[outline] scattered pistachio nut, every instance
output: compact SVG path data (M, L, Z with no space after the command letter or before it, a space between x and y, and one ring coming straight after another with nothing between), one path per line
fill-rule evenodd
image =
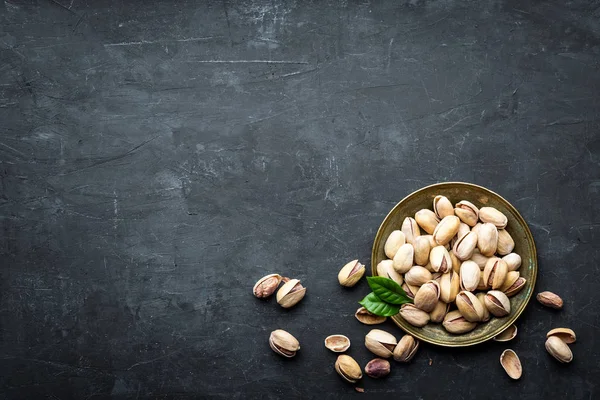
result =
M436 227L433 233L433 237L436 243L440 245L445 245L449 243L453 237L457 234L460 224L459 218L453 215L448 215L441 220Z
M401 306L399 313L400 316L410 324L416 327L423 327L429 322L430 318L429 314L426 312L417 308L414 304L406 303Z
M379 316L370 312L365 307L360 307L355 314L356 319L360 322L366 325L373 325L380 324L386 321L387 317L383 316Z
M572 361L573 357L572 351L569 347L560 337L556 336L551 336L547 338L545 344L546 350L557 360L562 363L568 363Z
M498 231L495 225L488 223L483 223L476 232L477 238L478 238L477 247L482 255L489 257L493 256L497 249L498 237Z
M294 357L296 353L300 348L300 345L298 341L294 336L287 332L278 328L277 330L271 332L269 339L269 344L272 350L278 354L288 358Z
M370 377L377 379L382 378L386 376L390 373L390 364L387 360L380 358L375 358L368 362L365 368L365 373Z
M519 254L515 253L510 253L501 258L507 263L508 270L510 271L514 271L519 269L521 265L522 261L521 257Z
M282 279L281 275L277 274L270 274L263 277L257 281L253 288L253 293L255 297L260 298L266 298L272 295L277 289Z
M433 210L437 217L441 219L447 216L454 216L454 208L449 200L446 196L441 195L437 195L433 200Z
M362 378L362 371L358 363L351 357L347 355L339 355L335 363L335 369L338 374L345 380L351 383L355 383Z
M443 322L443 326L449 333L458 334L462 334L474 330L478 323L467 321L457 309L448 313L445 317Z
M430 322L435 323L441 323L449 310L450 304L444 303L442 300L438 301L434 309L429 313L430 317Z
M393 352L393 357L395 361L402 362L406 363L410 361L414 356L419 347L420 342L411 335L406 333L401 339L396 346Z
M407 284L415 286L420 286L425 283L433 279L432 274L426 268L419 266L415 265L406 272L404 276L404 279Z
M414 246L414 258L415 264L419 265L424 266L428 263L430 256L431 247L428 239L423 236L419 236L414 239L413 248Z
M341 285L347 287L353 287L361 279L365 272L365 266L357 260L353 260L345 264L342 268L338 274L338 280Z
M538 293L536 297L538 301L543 305L551 308L559 310L563 308L563 300L557 295L553 293L548 291L543 291L545 292Z
M564 342L568 344L573 343L576 341L576 336L575 332L571 329L567 328L556 328L549 331L546 335L548 339L551 336L555 336L559 338Z
M276 295L277 301L283 308L289 308L295 305L302 300L306 293L306 288L301 285L300 280L296 279L292 279L287 282L278 290Z
M389 236L384 245L384 252L388 258L393 259L396 253L401 246L406 243L405 234L400 230L394 230Z
M403 222L400 230L404 233L405 237L406 243L414 244L414 239L420 236L421 234L419 226L414 218L410 217L406 217Z
M325 347L332 351L337 353L344 352L349 348L351 344L349 338L343 335L339 334L334 334L336 335L331 335L327 337L324 341Z
M511 340L516 337L517 333L517 327L514 323L498 335L493 338L494 341L502 342L506 342Z
M522 368L520 360L516 353L512 349L504 350L500 357L500 362L505 371L511 379L517 380L521 377L522 373Z
M429 234L433 235L434 231L440 220L433 211L427 209L423 209L418 211L415 215L414 219L421 228Z
M508 298L503 292L496 290L490 290L486 295L484 299L485 305L491 314L497 317L503 317L509 314L511 309L510 302Z
M406 273L414 264L414 250L413 246L409 243L404 243L398 250L393 259L393 266L397 273Z
M468 321L473 322L477 322L481 321L484 316L484 306L477 298L474 294L468 291L461 291L456 298L456 304L462 316Z
M495 208L491 207L483 207L479 209L479 218L482 222L487 223L491 223L495 225L499 229L504 229L508 222L507 216Z
M372 329L365 337L365 344L366 348L378 356L385 358L390 358L393 354L393 350L397 344L397 340L394 336L387 332L379 329Z
M440 288L439 284L434 279L423 284L419 289L416 294L414 298L414 305L418 308L428 313L432 311L437 305L440 294Z

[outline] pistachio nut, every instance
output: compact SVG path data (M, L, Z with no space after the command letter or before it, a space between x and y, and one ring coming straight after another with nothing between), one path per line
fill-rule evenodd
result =
M478 231L483 224L481 222L477 222L471 229L471 233L472 232L478 233Z
M360 307L355 314L356 319L360 322L366 325L373 325L380 324L386 321L387 317L383 316L379 316L370 312L365 307Z
M475 205L468 201L463 200L458 203L455 206L454 212L456 216L460 218L461 221L470 226L475 226L479 218L478 213L479 215L479 209Z
M573 343L576 341L576 336L574 331L568 328L557 328L550 330L547 334L547 339L551 336L555 336L559 338L564 342L568 344Z
M335 363L335 369L338 374L345 380L351 383L355 383L362 378L362 371L358 363L351 357L347 355L339 355Z
M394 336L387 332L379 329L372 329L365 337L365 345L370 351L379 356L384 358L388 358L392 356L395 347L397 343L397 340Z
M482 305L484 305L483 310L483 316L481 320L482 322L486 322L490 320L490 315L489 311L485 305L485 293L481 292L480 292L476 294L477 299L479 300Z
M398 343L394 350L393 355L394 360L400 362L409 362L414 356L419 347L420 342L411 335L409 334L405 334Z
M502 256L504 256L512 252L515 246L515 242L509 233L504 229L499 229L498 234L497 253Z
M377 266L377 275L388 278L393 280L400 285L404 282L403 278L401 274L397 273L393 267L393 260L382 260Z
M563 306L563 300L557 295L553 293L548 291L543 291L545 292L538 293L536 297L538 301L543 305L552 308L560 310Z
M376 379L386 377L390 372L390 364L387 360L380 358L375 358L368 362L365 368L365 372L368 376Z
M430 255L430 259L431 265L434 271L439 272L445 273L452 269L452 261L448 252L443 245L439 245L431 249Z
M573 355L568 345L562 340L557 336L551 336L547 338L545 344L546 350L556 359L562 363L568 363L572 361Z
M433 233L433 237L436 242L440 245L445 245L449 243L453 237L457 234L460 225L460 221L457 216L452 215L448 215L442 219L436 227Z
M522 261L521 257L519 254L515 253L510 253L501 258L507 263L508 270L510 271L514 271L520 268Z
M384 252L388 258L393 259L396 253L401 246L406 243L406 239L404 233L400 230L394 230L389 236L384 245Z
M459 273L460 271L461 262L456 255L453 250L450 250L449 252L450 258L452 262L452 269L455 273Z
M456 304L459 310L463 316L467 321L473 322L477 322L481 321L484 315L484 306L477 298L473 293L466 291L461 291L456 298Z
M439 284L434 279L425 283L420 287L415 296L414 301L414 305L418 308L428 313L434 309L437 304L440 294L440 288Z
M475 262L467 260L462 263L460 269L460 285L462 289L471 292L476 290L480 280L481 272L478 265Z
M443 323L443 327L450 333L457 334L461 334L466 333L474 329L477 325L477 323L466 320L461 314L459 310L455 310L446 314Z
M461 222L456 236L458 240L459 239L461 238L465 235L471 231L471 227L463 222Z
M454 215L454 208L448 198L442 195L437 195L433 200L433 210L437 217L441 219L449 215Z
M483 207L479 209L479 218L482 222L487 223L491 223L495 225L499 229L504 229L508 222L506 215L501 212L495 208L491 207Z
M343 335L338 334L334 335L331 335L326 338L324 342L325 343L325 347L334 352L338 353L346 351L350 346L350 339Z
M484 269L484 281L487 286L492 289L500 289L504 283L508 272L507 264L502 260L496 257L493 257L488 260Z
M410 285L405 282L401 287L405 292L409 298L414 299L415 295L417 292L419 288L418 286Z
M511 379L517 380L521 377L522 373L522 368L520 360L516 353L512 349L504 350L500 357L500 362L505 371Z
M399 313L400 316L410 324L416 327L423 327L428 323L430 319L429 314L417 308L414 304L406 303L401 306Z
M425 231L432 236L436 227L441 220L436 216L434 212L428 209L423 209L416 212L415 217L414 218L419 226Z
M436 281L439 285L440 280L441 282L441 278L443 275L443 273L439 272L433 272L432 275L432 280Z
M512 340L515 336L516 338L517 332L518 330L516 325L512 324L502 332L498 335L493 338L494 341L502 342L506 342Z
M294 357L296 353L300 348L299 342L294 336L287 332L278 328L277 330L271 332L269 339L269 344L272 350L278 354L288 358Z
M302 286L298 279L291 279L282 286L278 291L276 295L277 301L283 308L289 308L293 306L303 299L306 292L306 288Z
M456 241L452 252L456 255L459 260L467 260L471 258L475 249L477 245L478 241L477 233L469 232L468 233Z
M393 267L397 273L405 273L413 266L414 262L414 248L410 243L406 243L400 247L397 252L393 259Z
M405 282L410 285L417 286L421 286L426 282L432 280L432 274L428 270L423 267L419 266L413 266L409 271L405 273L404 278Z
M504 291L505 294L509 297L511 297L517 294L522 290L525 285L527 281L526 279L522 277L518 277L512 285L505 290ZM515 272L517 271L513 271L511 272Z
M435 271L432 266L431 263L432 262L428 262L424 267L425 268L430 272L433 274L434 272L435 274Z
M460 288L460 281L459 274L450 271L442 275L440 282L440 298L443 302L448 303L454 302Z
M430 321L433 323L441 323L449 310L450 304L444 303L443 301L439 300L436 305L434 309L430 313Z
M410 217L406 217L403 221L401 229L405 236L406 243L414 244L414 239L420 236L421 234L419 226L414 218Z
M520 276L520 273L517 271L511 271L506 274L506 276L503 284L499 289L499 290L506 293L506 292L517 280Z
M263 277L257 281L253 288L253 293L255 297L260 298L266 298L270 296L275 292L281 281L282 277L278 274L270 274Z
M479 266L480 270L483 270L489 258L481 254L477 248L476 248L473 253L470 259L470 260L474 262Z
M492 290L486 293L484 300L485 305L491 314L497 317L503 317L509 314L511 310L509 298L502 292L497 290Z
M433 235L429 234L430 235L422 235L422 237L428 240L431 249L432 248L437 246L437 244L433 239Z
M338 280L341 285L347 287L352 287L361 279L365 272L365 266L357 260L354 260L349 262L342 268L338 274Z
M424 266L428 263L431 247L428 239L424 236L420 236L415 238L413 243L414 251L414 258L415 264L419 265Z
M484 271L480 271L480 279L477 288L477 290L485 290L489 289L489 288L484 280Z
M476 231L477 239L478 237L477 247L482 255L489 257L494 255L497 249L498 237L498 230L493 224L489 223L485 223Z

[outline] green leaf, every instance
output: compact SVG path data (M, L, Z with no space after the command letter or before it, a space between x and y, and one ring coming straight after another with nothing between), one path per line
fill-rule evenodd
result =
M395 315L399 312L399 306L387 303L378 298L374 293L370 293L364 298L359 303L369 311L376 315L389 317Z
M367 281L373 292L378 298L388 303L396 305L401 305L407 303L412 303L412 301L401 287L396 282L391 279L382 277L367 277Z

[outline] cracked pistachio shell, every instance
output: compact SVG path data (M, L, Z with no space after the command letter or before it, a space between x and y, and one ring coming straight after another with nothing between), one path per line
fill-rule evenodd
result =
M482 255L490 257L496 253L498 240L498 230L493 224L489 223L484 223L477 231L477 247Z
M299 302L304 297L306 292L306 288L302 286L298 279L291 279L282 286L278 291L276 296L278 304L279 304L284 308L289 308L293 306Z
M387 360L379 358L375 358L368 362L365 368L365 373L369 376L376 379L386 377L390 372L390 364Z
M255 297L260 298L266 298L270 296L275 292L281 281L282 277L278 274L270 274L263 277L257 281L253 288L253 293Z
M410 217L406 217L403 221L401 228L401 231L405 234L406 243L414 244L414 239L421 235L419 226L414 218Z
M491 207L483 207L479 209L479 218L482 222L487 223L491 223L495 225L499 229L504 229L507 224L507 217L501 212L495 208Z
M508 272L507 264L502 260L496 257L493 257L488 260L484 269L484 281L487 286L494 290L499 289L503 286L505 280Z
M475 262L466 260L462 263L460 269L460 285L462 289L471 292L476 290L480 280L481 272L478 265Z
M349 338L343 335L338 334L334 335L329 335L324 341L325 347L334 352L338 353L346 351L350 347L351 343Z
M433 210L437 217L441 219L445 217L450 215L454 215L454 209L452 204L446 196L440 195L436 195L433 201Z
M482 322L486 322L490 320L490 315L489 311L485 305L485 293L481 292L476 294L477 299L479 300L482 305L484 305L483 310L483 316L481 320Z
M452 252L456 255L459 260L467 260L471 258L475 249L477 245L478 241L477 233L469 232L468 233L456 241Z
M405 234L400 230L394 230L389 236L384 245L384 252L388 258L393 259L396 253L400 247L406 243Z
M345 380L351 383L355 383L362 378L362 371L358 363L351 357L347 355L339 355L335 363L335 369L338 374Z
M364 307L360 307L355 314L356 319L360 322L366 325L373 325L380 324L386 321L387 317L383 316L379 316L374 314L370 312Z
M522 368L520 360L516 353L512 349L504 350L500 357L500 362L505 371L511 379L517 380L521 377L522 373Z
M457 334L461 334L466 333L474 329L478 324L474 322L467 321L457 309L448 313L445 317L442 326L450 333Z
M470 260L474 262L479 266L480 270L484 269L489 257L485 256L480 253L478 249L475 249L470 259Z
M491 290L485 295L484 302L489 312L493 315L497 317L503 317L509 314L511 310L510 302L507 296L502 292L495 290Z
M562 363L568 363L572 361L573 355L568 345L562 340L557 336L551 336L547 338L545 344L546 350L557 360Z
M442 219L436 227L434 231L433 236L434 240L440 245L445 245L449 243L453 237L457 234L460 225L460 221L457 216L452 215L448 215Z
M452 269L452 260L448 251L441 244L431 249L430 256L429 255L431 266L435 272L440 272L445 273Z
M400 310L399 315L410 324L416 327L423 327L428 323L430 319L429 314L417 308L414 304L407 303L402 305Z
M405 334L398 343L394 350L393 355L394 360L400 362L409 362L414 356L419 347L420 342L410 334Z
M516 281L509 287L503 292L509 297L511 297L519 293L523 288L526 284L527 280L526 279L522 277L518 277ZM513 271L511 272L515 272L517 271Z
M444 303L443 301L439 300L436 305L434 309L430 313L430 321L433 323L441 323L449 310L450 304Z
M568 344L573 343L576 341L576 335L574 331L568 328L556 328L549 331L546 336L548 338L552 336L555 336L559 338L564 342Z
M506 292L517 280L520 276L519 272L517 271L511 271L506 274L506 276L503 285L498 289L506 294Z
M509 271L514 271L519 269L521 265L522 261L521 257L519 254L515 253L510 253L501 258L506 262Z
M338 274L338 280L341 285L347 287L352 287L361 279L365 272L365 266L357 260L352 260L342 267L342 268Z
M423 284L419 289L416 294L414 300L414 305L418 308L428 313L432 312L436 306L440 295L440 288L439 283L433 280Z
M415 238L413 246L414 248L414 258L415 264L419 265L424 266L429 262L429 258L431 247L428 239L424 236L420 236Z
M484 306L477 298L473 293L466 291L461 291L456 298L456 304L459 310L463 316L467 321L473 322L477 322L481 321L484 316Z
M515 242L509 233L504 229L499 229L498 232L497 253L502 256L509 255L507 254L511 253L515 246Z
M518 330L516 325L512 324L506 329L498 335L493 338L494 341L502 342L506 342L511 340L516 337L517 333Z
M387 358L391 357L394 349L397 344L397 339L391 334L385 331L378 329L372 329L365 337L365 345L367 348L369 350L380 357Z
M397 252L393 259L393 267L397 273L406 273L414 264L414 248L410 243L406 243L400 247Z
M454 213L461 221L470 226L475 226L479 218L478 213L479 215L479 209L475 205L468 201L463 200L455 205Z
M413 266L409 271L405 273L404 278L405 282L410 285L416 286L420 286L429 281L433 279L432 273L423 267L419 266Z
M439 224L440 220L433 211L427 209L423 209L418 211L415 215L415 220L420 227L429 234L432 235L437 225Z
M454 302L459 291L460 287L460 281L459 274L458 274L451 271L442 275L440 281L440 298L443 302L448 303Z
M402 286L403 289L409 298L414 299L415 295L417 292L419 288L418 286L410 285L405 282Z
M269 338L269 342L270 346L274 352L288 358L294 357L296 353L300 348L298 340L292 335L284 330L278 329L279 330L272 331Z
M377 271L377 275L388 278L393 280L400 285L402 285L404 281L402 275L397 273L394 269L392 260L382 260L376 267Z

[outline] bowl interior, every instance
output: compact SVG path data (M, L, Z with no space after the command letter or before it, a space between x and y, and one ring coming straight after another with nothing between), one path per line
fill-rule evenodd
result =
M372 274L377 275L376 267L379 262L387 258L384 252L384 244L390 233L394 230L400 229L404 218L408 216L414 217L415 213L423 208L432 209L433 198L437 195L444 195L454 204L462 200L468 200L478 207L489 206L497 208L507 216L508 222L506 229L515 242L514 252L518 253L522 259L522 264L519 270L521 276L528 280L526 285L521 292L510 298L511 312L509 316L502 318L492 318L489 322L480 324L471 332L460 335L449 334L440 324L429 324L422 328L417 328L409 324L398 315L393 317L394 322L405 331L421 340L438 345L452 347L469 346L487 341L503 331L517 319L524 309L532 295L537 275L537 261L535 245L532 235L525 221L514 207L507 201L499 195L483 187L472 184L459 182L446 182L425 187L410 194L396 205L385 218L378 231L373 246L371 261Z

